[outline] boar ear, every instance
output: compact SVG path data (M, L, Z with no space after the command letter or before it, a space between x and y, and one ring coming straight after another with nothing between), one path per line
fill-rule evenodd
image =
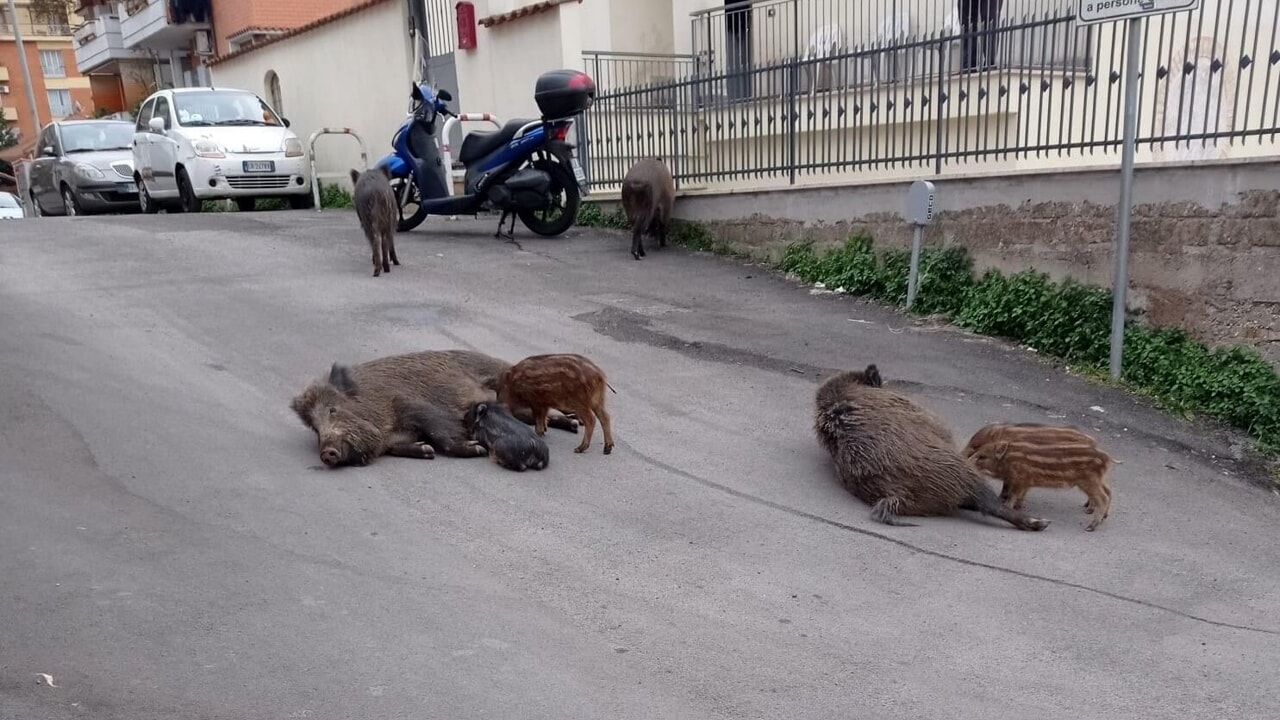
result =
M995 460L1003 459L1009 448L1009 441L1000 441L995 445L994 452Z
M882 387L882 379L877 367L875 364L869 364L864 371L865 380L868 385L872 387Z
M487 403L478 403L475 407L475 416L477 420L484 417L488 411L488 407Z
M361 173L353 168L350 171L350 177L353 185L357 183Z
M311 412L315 399L315 394L311 387L301 394L293 398L290 403L290 408L307 428L314 431L316 429L311 418Z
M356 395L358 391L358 387L351 374L351 369L347 366L335 362L331 367L331 371L329 377L329 383L345 395L352 396Z

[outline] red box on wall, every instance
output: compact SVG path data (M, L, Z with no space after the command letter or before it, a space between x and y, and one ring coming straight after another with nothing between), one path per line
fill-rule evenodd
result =
M457 28L457 48L462 49L474 49L476 45L476 23L474 3L463 0L455 4Z

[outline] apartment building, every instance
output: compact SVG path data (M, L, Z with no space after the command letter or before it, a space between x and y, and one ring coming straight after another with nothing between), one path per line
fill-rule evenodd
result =
M57 3L33 3L29 0L16 0L17 30L21 33L36 104L34 111L29 104L19 60L14 23L8 12L7 2L0 5L0 111L17 137L17 145L0 150L0 159L10 161L28 155L33 148L40 126L53 120L74 116L89 116L95 111L89 79L78 73L71 28L80 21L67 7Z

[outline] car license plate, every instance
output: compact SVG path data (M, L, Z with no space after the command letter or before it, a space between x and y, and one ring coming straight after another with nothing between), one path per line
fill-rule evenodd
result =
M268 173L273 172L275 168L274 161L243 161L243 168L245 173Z
M124 182L118 184L117 188L118 192L126 194L137 194L137 185L133 182Z
M585 173L580 164L576 159L571 158L570 162L575 178L585 195L587 191L587 181L585 175Z

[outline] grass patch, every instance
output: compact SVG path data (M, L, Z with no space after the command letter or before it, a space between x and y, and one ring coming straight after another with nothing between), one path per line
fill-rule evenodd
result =
M1006 275L994 269L977 276L965 247L922 248L919 287L912 314L945 316L953 324L980 334L1014 341L1069 364L1092 379L1109 382L1111 291L1069 279L1055 283L1046 273L1029 270ZM1148 328L1130 317L1126 326L1121 386L1152 398L1158 407L1189 420L1201 414L1250 434L1260 455L1273 462L1280 459L1280 374L1253 348L1241 345L1211 349L1177 328ZM901 307L905 305L910 254L908 250L890 249L877 253L871 237L858 233L839 246L819 252L811 241L788 244L775 268L808 282ZM673 225L672 242L694 249L736 255L727 245L717 242L706 228L696 223L678 222ZM594 202L582 206L577 224L590 227L628 229L621 210L606 213Z

